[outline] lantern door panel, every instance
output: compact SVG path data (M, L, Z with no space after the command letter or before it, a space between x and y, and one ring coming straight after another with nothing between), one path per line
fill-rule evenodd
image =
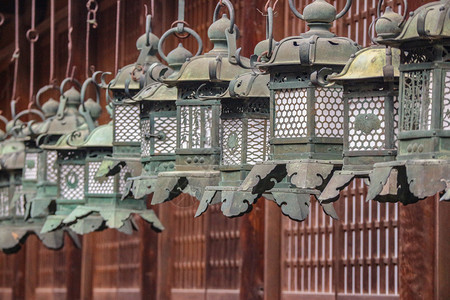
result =
M273 136L276 138L292 138L303 137L307 135L308 115L308 109L307 88L302 88L300 89L288 89L276 90L274 93L274 129Z
M34 152L29 152L31 153L26 153L25 161L24 178L24 179L29 180L37 180L38 174L39 154L40 153Z
M9 190L9 186L2 186L4 187L0 187L0 218L10 217L10 203Z
M319 88L315 90L315 135L318 137L342 138L344 134L343 129L344 117L343 113L344 109L342 94L342 89L338 88Z
M14 191L14 198L13 198L15 201L14 205L15 207L15 216L19 217L23 217L25 214L25 197L23 193L22 192L22 185L16 185Z
M443 129L444 130L450 130L450 70L445 71L445 77L443 101L442 119L443 125L442 123Z
M88 194L105 195L112 195L114 192L114 176L110 176L105 178L97 179L95 176L99 168L102 163L101 161L91 161L87 163L88 175Z
M152 138L150 146L150 156L159 155L175 155L176 146L177 140L177 118L176 111L171 112L155 112L150 114L150 133L153 135L158 135L161 137Z
M184 149L201 149L213 147L213 137L212 139L213 131L213 107L209 105L191 105L187 106L180 106L179 110L180 112L180 141L179 148Z

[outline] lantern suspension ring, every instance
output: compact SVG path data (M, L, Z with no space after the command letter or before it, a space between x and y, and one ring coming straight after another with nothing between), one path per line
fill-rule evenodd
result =
M408 2L407 0L403 0L404 5L403 16L402 16L403 18L401 22L397 25L400 27L406 22L408 7ZM384 2L384 0L379 0L377 8L377 19L373 22L375 22L379 19L383 19L382 18L389 20L390 22L390 19L387 19L388 18L382 16L381 13L382 5Z
M232 34L234 33L235 21L235 13L234 8L230 1L228 0L221 0L216 6L214 12L213 19L213 23L216 22L219 16L220 9L222 6L226 6L230 14L230 27L228 31L231 35Z
M345 7L343 8L341 12L340 12L335 16L335 20L339 19L345 15L349 10L352 4L353 0L347 0ZM302 19L300 20L305 20L304 16L298 11L295 5L294 0L289 0L289 6L291 10L297 18ZM320 1L325 1L323 0L318 0Z
M163 50L163 46L164 42L167 38L169 36L172 34L176 35L176 33L180 33L177 28L171 28L162 35L159 42L158 47L158 52L163 60L167 61L167 57L164 53ZM192 29L188 27L183 27L182 31L181 33L185 32L190 34L197 40L198 44L198 49L195 55L196 56L200 55L202 53L203 49L203 44L200 36Z
M86 80L84 82L81 89L81 106L79 107L79 111L80 113L85 119L89 129L89 132L92 132L95 128L96 127L93 120L92 112L88 111L85 104L86 100L85 99L87 86L92 83L95 87L96 97L96 102L99 107L100 105L100 88L94 79L97 72L95 72L93 76L94 77L89 78Z
M36 95L36 99L35 104L38 109L42 111L42 106L40 102L41 102L40 100L43 94L51 90L55 90L59 92L60 92L60 88L56 85L54 84L50 84L45 86L40 89L39 90Z
M71 77L68 77L62 81L60 88L60 105L58 109L57 116L56 114L57 118L61 120L64 116L65 104L66 106L67 99L64 95L64 91L65 87L68 83L71 83L76 86L80 89L81 89L81 84L75 79Z
M13 125L11 129L11 131L14 133L12 134L16 134L15 130L19 130L24 129L25 125L19 125L17 124L17 120L18 120L25 115L28 115L33 114L37 116L43 121L45 120L45 116L44 115L40 110L28 108L29 109L24 110L20 112L14 117L13 121ZM26 127L28 127L28 128L33 135L34 133L31 125L36 121L32 120L27 123Z

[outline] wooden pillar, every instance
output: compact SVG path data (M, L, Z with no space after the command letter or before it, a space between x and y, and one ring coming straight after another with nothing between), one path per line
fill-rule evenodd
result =
M157 270L157 295L156 299L161 300L171 300L172 257L172 249L171 228L172 230L171 221L171 206L166 204L160 206L159 211L160 212L159 217L165 228L165 229L162 233L158 235L158 247Z
M264 252L264 300L279 300L281 297L281 285L282 287L281 278L281 234L282 230L281 221L282 216L280 208L273 202L262 199L259 201L267 201L265 204L265 208L264 217L265 221Z
M416 300L434 299L438 300L450 298L450 289L448 283L450 268L450 233L447 220L450 214L450 203L439 202L438 197L431 197L413 204L405 206L401 206L399 217L400 222L399 239L399 257L400 261L399 274L399 287L400 299Z

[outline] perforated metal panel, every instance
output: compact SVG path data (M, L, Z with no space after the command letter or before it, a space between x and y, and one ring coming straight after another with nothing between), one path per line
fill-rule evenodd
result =
M377 150L385 148L385 122L384 118L385 114L385 110L384 97L374 97L366 98L355 98L349 101L349 150Z
M119 105L115 106L114 116L115 138L115 142L141 142L141 133L139 121L140 107L136 104L134 105Z
M38 153L26 153L25 165L24 172L24 178L27 179L31 180L35 180L37 179L37 175L38 167L39 157Z
M445 80L443 106L443 115L442 120L443 118L443 129L446 130L450 130L450 70L446 72Z
M212 115L212 108L209 106L181 106L181 143L180 147L185 149L192 148L210 148L211 146Z
M15 215L18 216L24 216L25 212L25 197L23 193L22 192L22 187L23 186L19 185L15 187L15 195L18 195L18 197L15 204Z
M221 141L222 149L222 165L241 165L242 161L242 154L243 132L243 119L221 119L221 135L222 143Z
M343 114L344 108L342 96L342 89L328 88L319 88L315 90L316 103L315 101L315 110L316 136L321 137L332 137L336 138L343 137L343 125L344 119Z
M0 216L2 217L9 216L10 213L9 208L10 210L9 195L9 188L7 187L3 187L1 188L0 189Z
M69 200L77 200L84 199L84 165L61 165L61 194L64 199Z
M162 140L158 139L155 139L154 154L173 154L175 153L177 138L177 119L175 115L173 117L169 117L159 116L154 118L154 134L162 133L164 137Z
M150 152L151 146L151 140L145 137L147 133L150 133L150 120L148 119L141 119L141 123L140 121L141 127L141 157L149 157L151 156Z
M118 191L121 195L123 192L125 187L126 181L130 176L131 178L131 171L130 169L126 164L121 170L119 174L119 191Z
M57 155L56 151L47 151L47 161L46 159L47 167L47 180L52 183L57 183L58 173L58 171L56 163Z
M268 157L270 148L269 147L270 128L268 119L248 119L247 149L247 157L246 162L249 164L253 164L265 161Z
M98 180L95 178L95 174L96 174L101 164L101 162L89 162L88 165L88 175L89 173L88 182L88 193L97 194L113 194L114 192L114 177L112 176L107 177L102 179L103 180Z
M276 138L290 138L307 136L307 89L283 89L275 92L275 110L276 116L274 134Z
M402 93L402 110L401 131L430 130L431 125L432 97L432 84L433 80L431 70L425 70L421 71L403 72L403 84L404 82Z

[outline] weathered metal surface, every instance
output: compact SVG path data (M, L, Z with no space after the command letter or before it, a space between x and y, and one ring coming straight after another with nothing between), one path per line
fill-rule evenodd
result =
M345 188L351 181L354 177L354 174L348 174L341 172L335 172L325 188L320 195L318 199L321 201L322 205L329 202L332 202L338 199L343 188Z
M317 193L312 190L300 190L294 189L290 190L284 189L272 189L271 193L275 201L281 209L282 213L292 219L298 221L302 221L306 219L309 214L310 199L312 194Z
M161 231L165 228L164 227L159 220L153 210L142 210L124 209L115 207L99 206L78 206L64 219L63 223L70 225L77 222L77 219L82 218L94 213L98 213L106 223L105 225L110 228L120 229L129 234L132 234L128 229L130 225L130 221L134 215L138 215L150 224L154 230ZM98 220L91 223L76 227L76 230L81 234L85 234L93 231L99 229L102 224ZM87 229L87 231L81 231Z

